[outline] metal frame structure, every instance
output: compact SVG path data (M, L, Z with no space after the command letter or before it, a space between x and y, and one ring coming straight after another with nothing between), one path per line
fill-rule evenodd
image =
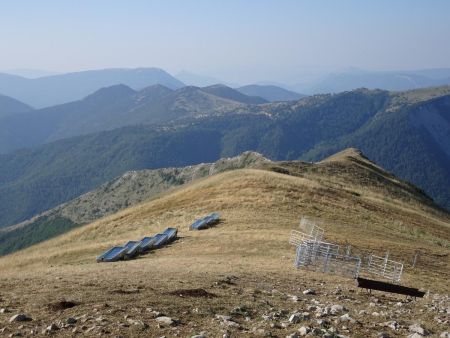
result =
M342 275L348 277L357 278L361 272L365 272L385 278L395 283L400 282L404 264L388 259L389 254L388 252L384 258L370 254L369 258L367 268L363 267L361 263L361 258L357 256L350 256L350 246L345 247L345 254L340 254L340 247L336 244L323 241L324 231L321 227L317 226L315 222L303 217L300 222L300 230L292 230L289 243L296 246L296 255L294 265L297 268L302 268L319 272Z
M381 257L373 255L373 254L369 256L367 268L365 269L368 273L382 277L396 283L400 282L403 270L403 264L389 259L389 253L386 253L385 258Z
M324 229L318 226L315 222L303 217L300 221L300 230L292 230L289 242L296 247L296 256L294 264L295 268L301 268L325 273L342 275L353 278L358 277L361 267L361 258L349 256L349 251L344 255L340 255L340 246L336 244L323 241L324 233Z

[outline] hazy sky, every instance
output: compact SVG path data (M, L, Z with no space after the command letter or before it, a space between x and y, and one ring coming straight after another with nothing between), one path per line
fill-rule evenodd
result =
M19 1L1 1L0 6L0 70L24 68L41 69L61 72L110 67L160 67L174 74L182 70L214 76L227 81L248 82L263 80L292 81L301 72L329 71L352 67L376 70L408 69L450 67L450 1L444 0L328 0L291 0L240 0L142 0L80 0L72 1L23 0Z

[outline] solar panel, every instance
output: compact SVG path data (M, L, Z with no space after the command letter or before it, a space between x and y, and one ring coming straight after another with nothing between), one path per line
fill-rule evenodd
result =
M152 249L155 241L156 241L156 237L145 237L141 239L140 244L140 251L142 252L146 252Z
M130 258L132 258L136 256L139 252L140 246L140 242L138 241L130 241L126 243L124 247L126 249L125 256L125 257Z
M129 241L122 247L114 247L108 250L101 255L97 257L97 262L111 262L123 259L128 259L133 258L138 255L153 249L159 248L173 241L177 238L178 228L174 227L170 227L165 229L163 233L156 234L155 236L147 236L138 241ZM196 222L197 225L201 223L207 224L203 218L200 222Z
M154 246L156 248L158 248L164 245L168 242L168 236L166 234L162 233L155 235L156 241L155 239Z
M97 262L112 262L117 261L123 258L125 254L127 249L123 247L113 247L98 257L97 258Z
M220 217L218 213L215 212L213 213L195 221L195 222L190 225L189 229L192 230L201 230L206 229L215 224L219 221Z
M168 239L167 241L170 242L174 241L176 239L177 235L177 228L168 228L162 233L166 235L167 235Z

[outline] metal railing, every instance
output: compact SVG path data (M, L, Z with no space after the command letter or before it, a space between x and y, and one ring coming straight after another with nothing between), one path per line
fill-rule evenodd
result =
M393 282L400 282L404 264L388 259L389 255L387 252L385 258L373 255L369 256L367 267L362 267L361 258L357 256L350 256L350 246L348 245L344 254L340 254L340 247L336 244L323 241L324 233L323 229L309 219L303 217L300 222L300 230L292 230L289 240L289 243L296 246L296 255L294 265L297 268L302 268L325 273L341 275L354 278L358 277L361 272L365 272L385 278Z
M373 255L373 254L369 256L367 268L364 270L371 274L377 275L394 282L400 282L403 270L403 264L392 260L388 260L389 254L388 252L385 257L381 257Z

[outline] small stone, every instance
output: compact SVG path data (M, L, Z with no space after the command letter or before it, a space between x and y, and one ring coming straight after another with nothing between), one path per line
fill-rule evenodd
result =
M295 296L291 296L290 299L294 302L298 302L299 301L299 297L294 295Z
M7 308L0 308L0 313L3 313L1 314L9 312Z
M223 315L216 314L215 316L217 320L218 319L223 321L227 320L231 320L231 316Z
M222 321L222 324L229 327L240 327L239 323L236 322L232 320L226 320Z
M32 320L31 318L24 314L17 314L13 316L9 319L9 322L17 322L28 321Z
M46 330L48 332L53 332L59 330L59 327L55 324L53 323L47 327Z
M308 334L309 331L310 333L310 328L306 326L301 326L303 327L300 327L298 331L299 331L300 336L304 336Z
M161 317L157 317L156 320L158 323L164 326L175 326L177 323L177 321L169 317L165 316L159 316Z
M330 313L333 315L341 313L346 310L345 309L344 306L337 304L336 305L332 305L330 309Z
M299 313L295 313L291 315L289 319L289 322L294 324L299 323L301 319L301 315Z
M315 290L311 289L306 289L308 290L304 290L303 293L303 294L308 295L314 295L316 294Z
M206 338L206 335L202 334L197 335L191 336L191 338Z
M382 324L382 325L386 327L388 327L395 331L399 329L400 325L399 326L398 322L394 321L389 321Z
M426 330L419 324L416 323L409 326L409 331L415 333L417 333L423 336L429 335L428 334L427 330Z
M339 320L342 322L346 322L355 323L356 321L352 318L350 317L348 313L346 314L345 314L339 317Z
M74 317L69 317L68 319L67 317L66 323L70 325L76 324L77 323L77 319L73 318Z
M446 331L444 332L442 332L439 337L442 338L450 338L450 333Z
M381 332L377 334L377 338L390 338L389 334L385 332Z

